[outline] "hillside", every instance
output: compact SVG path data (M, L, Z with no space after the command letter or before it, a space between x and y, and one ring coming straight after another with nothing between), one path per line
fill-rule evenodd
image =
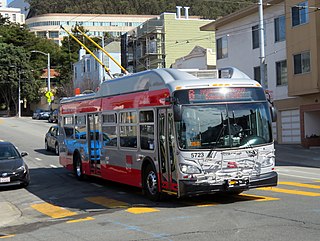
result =
M189 14L200 16L204 18L215 19L220 16L223 16L230 13L247 6L258 1L256 0L241 0L237 1L231 0L90 0L92 1L84 0L53 0L49 1L43 0L24 0L30 4L30 10L27 18L46 13L73 13L96 14L125 14L158 15L164 12L176 12L176 6L190 6Z

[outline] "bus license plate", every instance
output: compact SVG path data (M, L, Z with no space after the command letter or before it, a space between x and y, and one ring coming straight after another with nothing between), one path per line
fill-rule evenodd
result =
M3 178L4 177L0 178L0 183L5 183L10 182L10 177L5 177Z

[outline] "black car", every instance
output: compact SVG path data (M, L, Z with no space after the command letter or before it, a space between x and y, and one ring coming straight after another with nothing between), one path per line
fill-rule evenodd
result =
M59 113L58 109L56 109L52 111L49 116L48 122L51 123L58 123L58 113Z
M59 133L59 129L57 125L53 125L55 126L51 126L45 136L45 148L47 151L54 150L55 154L58 155L59 155L59 144L58 139Z
M43 120L48 120L51 112L50 110L36 109L33 114L32 119Z
M23 157L28 155L27 151L19 153L17 149L12 143L8 142L0 142L0 187L4 186L17 185L24 187L28 186L30 180L30 176L28 167L26 163L24 162Z

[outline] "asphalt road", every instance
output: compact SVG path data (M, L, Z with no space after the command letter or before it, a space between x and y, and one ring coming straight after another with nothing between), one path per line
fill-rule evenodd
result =
M280 175L279 185L275 188L257 189L248 191L239 196L227 197L215 195L181 199L170 198L166 201L157 203L149 201L144 197L139 189L100 180L91 179L81 182L76 180L74 176L59 165L58 157L51 153L44 150L44 136L50 125L47 121L35 120L28 118L0 118L0 140L13 141L20 151L26 151L30 154L25 159L31 171L31 183L26 189L16 188L0 188L0 238L12 240L156 240L253 240L316 241L320 240L320 169L315 166L294 165L293 155L278 154L285 159L279 162L277 168ZM304 156L310 152L302 152Z

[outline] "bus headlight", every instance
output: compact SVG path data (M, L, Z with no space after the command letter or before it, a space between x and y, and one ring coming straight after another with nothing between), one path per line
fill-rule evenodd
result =
M270 167L275 165L275 158L273 157L264 157L262 162L261 165L262 168Z
M179 164L181 172L185 173L186 174L200 174L201 172L201 170L197 167L193 165L183 164Z

